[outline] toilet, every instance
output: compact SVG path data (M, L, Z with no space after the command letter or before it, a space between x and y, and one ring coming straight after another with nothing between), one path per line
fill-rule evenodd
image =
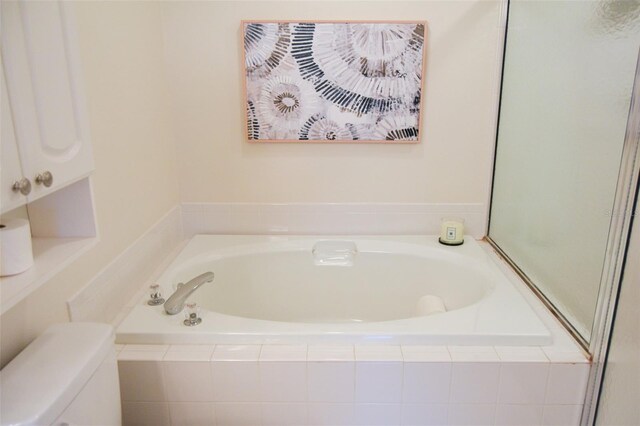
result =
M110 325L91 323L65 323L51 326L15 358L0 371L0 425L53 425L58 426L121 425L121 412L116 354L114 344L114 330Z

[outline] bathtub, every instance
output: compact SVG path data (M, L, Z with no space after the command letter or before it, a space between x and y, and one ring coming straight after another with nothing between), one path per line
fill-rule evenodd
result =
M332 344L364 344L507 345L522 346L551 344L551 335L521 294L502 273L489 254L472 237L466 237L464 245L455 247L443 246L432 236L335 236L241 236L199 235L193 237L157 281L166 299L173 292L177 283L187 281L203 272L214 271L215 279L196 290L188 300L199 304L202 323L193 327L184 326L185 314L167 315L162 306L148 306L146 297L139 301L117 328L117 342L132 344L279 344L283 343ZM419 307L422 296L436 296L443 301L447 312L430 314Z

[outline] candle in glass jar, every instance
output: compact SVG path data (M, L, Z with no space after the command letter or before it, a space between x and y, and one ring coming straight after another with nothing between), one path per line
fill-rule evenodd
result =
M463 244L464 240L464 219L458 218L443 218L441 224L441 232L439 242L446 245L459 245Z

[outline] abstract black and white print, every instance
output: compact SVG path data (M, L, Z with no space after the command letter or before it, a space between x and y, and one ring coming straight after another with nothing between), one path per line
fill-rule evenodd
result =
M244 22L243 28L246 88L247 135L250 141L261 142L295 141L352 142L418 142L422 93L425 23L305 22Z

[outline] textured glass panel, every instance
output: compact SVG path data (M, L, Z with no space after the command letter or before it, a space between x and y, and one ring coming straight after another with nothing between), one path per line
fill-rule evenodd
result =
M589 340L603 265L613 202L631 95L640 38L640 1L519 1L515 0L510 7L490 230L490 236L572 323L585 339Z

